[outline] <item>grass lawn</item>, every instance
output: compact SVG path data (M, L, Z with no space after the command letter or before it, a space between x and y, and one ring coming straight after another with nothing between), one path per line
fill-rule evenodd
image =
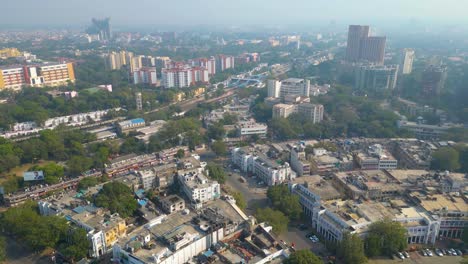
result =
M14 177L23 177L23 172L28 170L31 166L36 165L44 165L52 162L54 161L47 161L41 160L38 162L33 164L31 163L24 164L20 166L14 168L7 172L0 174L0 184L1 184L5 181Z

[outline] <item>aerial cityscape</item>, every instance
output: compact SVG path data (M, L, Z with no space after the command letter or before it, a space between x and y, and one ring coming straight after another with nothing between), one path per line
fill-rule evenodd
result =
M356 264L367 263L468 264L468 21L466 17L467 3L454 0L311 1L295 0L287 4L276 0L202 1L91 1L25 0L2 3L0 22L0 263L24 264L71 263L160 264L316 264L329 263Z

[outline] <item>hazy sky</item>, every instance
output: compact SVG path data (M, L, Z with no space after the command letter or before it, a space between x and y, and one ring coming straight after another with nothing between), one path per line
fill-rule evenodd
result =
M256 24L297 24L321 21L327 22L333 20L339 23L372 23L389 20L406 22L410 19L446 21L467 21L466 11L468 7L468 0L163 0L0 0L0 25L18 25L22 26L59 25L64 27L73 26L86 26L92 17L111 17L113 26L131 25L183 25L206 24L231 25Z

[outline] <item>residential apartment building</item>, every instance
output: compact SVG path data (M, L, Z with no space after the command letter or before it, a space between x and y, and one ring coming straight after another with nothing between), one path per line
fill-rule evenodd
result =
M273 106L272 110L272 114L273 118L286 118L290 115L296 112L297 108L297 106L296 105L288 104L277 104Z
M305 176L309 176L311 173L311 162L307 160L307 156L304 150L303 146L299 146L297 147L296 147L291 150L290 159L291 168L295 171L298 177Z
M221 72L231 68L234 68L235 66L235 60L234 56L224 55L220 54L222 55L217 55L216 60L216 66L218 70L219 71Z
M280 96L281 82L277 80L268 80L267 83L268 93L268 97L275 98L281 97Z
M156 68L154 67L143 67L138 69L133 72L133 78L134 84L146 84L152 86L156 86L158 85Z
M198 67L180 66L182 67L168 68L162 69L162 85L166 88L181 88L188 87L194 85L198 82L207 83L209 82L209 75L208 70L203 67Z
M323 119L324 112L324 108L323 105L319 104L303 103L297 105L297 113L302 116L311 121L315 124L316 123L320 123Z
M289 163L279 164L276 161L269 158L262 152L247 148L234 148L232 151L232 160L233 164L240 168L240 170L247 173L251 173L258 176L258 178L265 182L269 186L280 184L286 182L295 178L295 173L292 172Z
M22 66L10 66L0 67L0 89L9 89L18 90L25 86L40 87L65 85L69 82L75 82L74 68L72 63L45 63L43 64L38 64Z
M216 58L214 57L210 57L208 58L201 58L190 60L189 61L189 65L194 66L202 67L206 69L207 69L209 76L216 74Z
M346 55L346 60L349 62L355 62L364 61L375 64L383 65L385 53L386 37L369 36L369 26L353 25L349 25Z
M220 184L216 181L209 180L206 176L201 173L191 171L187 173L180 173L178 176L179 182L181 183L183 192L189 199L195 207L200 208L202 207L203 203L219 198L221 194Z

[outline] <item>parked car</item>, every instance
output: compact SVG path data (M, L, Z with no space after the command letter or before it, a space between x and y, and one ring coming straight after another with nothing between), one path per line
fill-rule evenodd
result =
M428 256L426 251L424 249L420 251L420 254L423 256Z
M410 256L408 252L404 251L403 254L405 257L406 258L410 258Z
M426 249L427 254L430 258L431 257L433 256L433 252L429 249Z
M463 254L461 250L457 249L455 250L458 256L462 256Z
M449 254L447 253L449 252L445 249L441 249L442 253L445 255Z
M439 249L435 249L435 253L436 255L441 257L444 256L443 252Z
M398 258L403 259L405 259L405 256L400 252L397 253Z

